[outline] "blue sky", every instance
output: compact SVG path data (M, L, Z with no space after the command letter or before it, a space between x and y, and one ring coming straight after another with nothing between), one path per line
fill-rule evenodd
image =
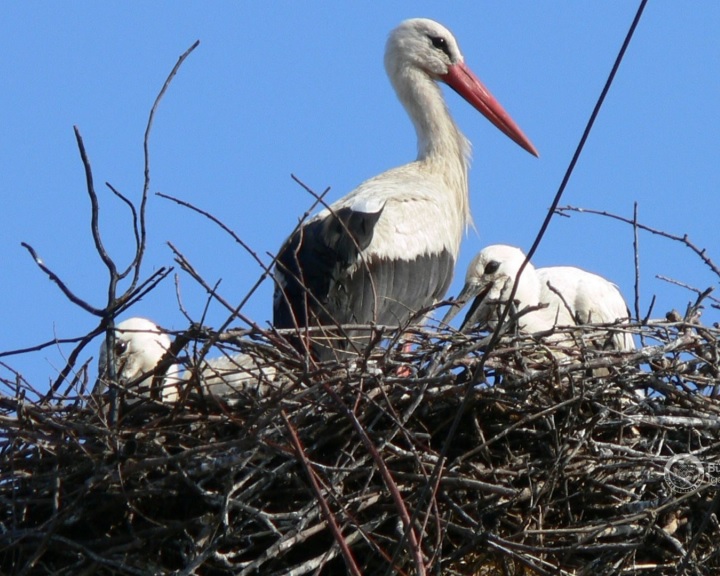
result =
M0 172L3 224L0 228L0 352L87 333L97 320L68 302L19 245L27 241L77 295L100 307L106 296L107 274L93 248L83 170L71 127L78 125L90 157L101 202L101 230L110 253L124 265L133 248L128 212L103 186L105 180L136 201L141 195L143 171L142 138L151 104L176 58L198 38L201 42L173 82L157 114L151 141L151 194L148 205L148 244L143 273L173 264L171 241L209 282L230 302L239 303L262 272L248 254L206 219L154 195L160 191L192 203L222 219L267 262L312 200L289 176L293 174L319 193L329 186L328 200L338 199L368 177L415 158L415 135L385 76L382 60L386 35L402 19L419 16L435 18L455 32L467 61L540 150L540 160L521 150L450 90L445 91L452 113L475 148L470 185L475 228L466 237L450 295L459 292L468 262L479 249L495 242L530 248L635 12L636 2L531 2L377 3L370 9L366 3L134 2L13 3L2 6L4 29L0 39ZM686 3L651 0L561 204L603 210L629 217L637 200L640 222L676 235L686 234L720 264L718 198L720 191L720 40L720 3L709 0ZM632 303L634 270L631 227L601 217L577 214L554 220L534 260L536 265L576 265L614 280ZM693 294L655 278L662 274L701 289L717 285L718 279L690 250L663 238L640 234L640 285L642 314L656 294L655 318L674 308L683 311ZM42 390L55 378L71 345L2 359ZM169 278L130 312L148 317L172 330L188 326L177 303L175 282ZM208 298L192 279L176 268L183 305L195 320L202 316ZM267 281L247 303L243 312L263 326L271 319L271 285ZM228 317L223 308L212 303L205 322L216 327ZM718 321L718 310L706 310L705 323ZM0 377L12 379L12 372L0 366ZM97 354L93 344L83 357Z

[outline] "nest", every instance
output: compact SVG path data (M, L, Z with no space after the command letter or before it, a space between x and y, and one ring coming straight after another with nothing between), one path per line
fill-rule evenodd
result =
M358 361L317 366L279 346L277 334L259 333L229 339L233 349L251 355L258 367L273 366L276 377L238 390L232 397L214 398L191 378L179 403L135 402L112 426L80 391L47 401L33 400L20 382L5 382L0 402L2 426L0 572L11 574L205 574L460 574L464 575L575 574L717 574L720 569L718 509L720 468L720 406L714 396L719 373L718 330L682 320L631 327L646 345L633 353L612 353L587 345L594 335L579 328L567 333L579 346L558 350L533 337L505 335L488 353L485 338L429 329L415 331L413 352L375 345Z

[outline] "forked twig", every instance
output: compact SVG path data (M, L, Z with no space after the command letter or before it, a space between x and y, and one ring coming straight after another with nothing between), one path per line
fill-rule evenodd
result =
M692 250L716 275L720 277L720 270L708 255L706 249L697 247L690 239L687 233L681 236L662 231L640 223L628 218L624 217L602 210L586 209L568 205L556 208L558 213L563 214L569 212L586 213L610 218L631 225L635 228L681 243Z
M106 305L102 308L94 306L75 295L60 278L42 260L30 245L23 242L22 246L27 250L40 268L72 303L100 319L99 325L88 337L80 339L78 346L71 352L64 367L46 395L45 400L50 399L70 373L81 351L93 337L106 330L106 345L108 350L114 350L114 317L151 290L165 277L170 273L171 269L161 268L138 285L143 257L146 245L145 211L150 182L149 139L156 110L172 79L185 59L197 46L199 42L195 42L179 59L169 75L156 98L149 115L144 137L144 152L145 162L143 191L139 210L136 210L131 201L108 183L110 190L124 203L131 208L132 225L136 246L135 254L130 264L122 273L118 273L117 265L104 246L99 225L99 216L100 204L95 190L92 169L83 139L77 126L73 128L85 173L86 189L90 200L91 210L91 231L96 251L109 273ZM130 284L121 295L116 294L118 282L127 276L131 271L133 275ZM112 354L108 354L106 372L111 382L115 380L115 369ZM111 386L110 395L114 395L114 390Z

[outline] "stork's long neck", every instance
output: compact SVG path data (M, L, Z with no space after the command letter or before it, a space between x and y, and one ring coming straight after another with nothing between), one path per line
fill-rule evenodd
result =
M447 200L453 202L460 216L463 227L471 223L468 186L468 172L470 153L470 143L456 125L447 107L440 88L425 72L413 67L408 67L394 77L395 88L399 98L411 119L416 130L418 142L418 161L428 169L442 175L452 196Z

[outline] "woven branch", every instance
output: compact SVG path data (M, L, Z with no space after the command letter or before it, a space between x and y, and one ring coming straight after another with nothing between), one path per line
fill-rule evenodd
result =
M505 336L486 359L482 381L468 381L485 351L474 346L479 337L429 329L414 330L415 350L410 353L378 347L356 365L324 364L307 373L302 360L279 351L262 332L221 337L223 353L250 353L257 368L272 366L279 375L221 399L199 395L197 382L189 381L181 403L139 402L125 409L118 424L109 427L85 396L68 396L42 405L20 381L5 381L0 399L1 465L0 572L12 574L346 574L348 555L363 574L416 574L419 560L427 574L717 574L720 566L717 481L720 471L720 404L713 398L720 373L717 329L682 321L629 327L649 344L634 353L614 353L591 348L598 332L582 326L566 332L579 343L573 355L526 336ZM468 386L473 386L472 398L446 461L439 462L439 451ZM668 476L666 467L673 456L692 453L705 467L701 477ZM413 517L414 545L405 537L396 498ZM456 359L438 374L426 375L440 354ZM439 463L443 470L435 492L423 490ZM184 336L202 346L205 336L196 330ZM398 366L410 367L412 376L399 376Z

